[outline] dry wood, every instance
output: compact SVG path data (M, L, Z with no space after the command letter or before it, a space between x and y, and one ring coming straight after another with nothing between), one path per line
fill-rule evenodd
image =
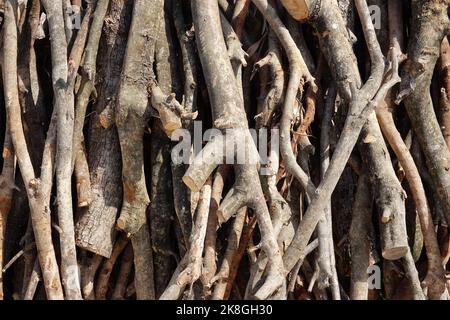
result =
M449 203L450 87L449 0L235 0L135 0L0 0L0 147L3 152L0 162L0 299L201 300L253 299L322 300L449 299L448 262L450 256Z
M41 190L42 198L36 194L39 189L39 180L36 179L30 157L27 148L24 133L22 127L21 112L18 98L17 81L17 69L15 61L17 56L17 34L15 16L16 1L5 1L4 40L3 38L4 47L2 69L8 119L8 125L18 162L25 185L29 202L34 233L38 250L39 260L43 273L44 283L48 299L63 299L63 294L59 274L59 270L51 237L50 217L45 197L46 193ZM50 182L43 177L41 181L44 188L48 188ZM43 159L43 163L51 164L52 160L45 163ZM52 133L48 135L52 138Z

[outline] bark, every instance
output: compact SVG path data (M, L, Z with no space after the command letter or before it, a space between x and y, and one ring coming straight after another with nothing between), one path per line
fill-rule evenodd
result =
M242 100L236 82L227 80L233 76L233 71L229 60L224 54L226 47L223 39L217 39L216 35L221 33L218 3L214 2L200 1L191 2L194 21L198 31L197 44L210 99L214 122L214 127L221 129L234 128L248 128ZM268 210L265 204L256 166L251 164L235 166L236 177L241 178L236 183L235 191L244 188L246 197L245 202L240 204L240 196L229 193L218 211L223 213L223 208L230 208L231 202L237 202L239 205L232 205L230 212L246 205L256 212L263 242L263 249L269 258L267 279L264 285L254 294L257 299L264 299L271 295L285 283L282 278L283 266L270 219ZM198 185L203 185L204 181L200 181L195 174L197 166L198 155L182 179L194 192ZM252 142L248 138L246 146L251 147ZM205 170L211 172L211 166ZM189 183L197 179L196 184ZM213 166L217 164L213 162Z
M95 293L94 283L96 274L101 263L103 259L103 257L97 254L93 254L87 251L82 251L81 258L81 266L80 270L81 278L81 287L84 300L93 300L96 298Z
M95 298L99 300L105 300L107 296L109 284L110 277L114 266L116 262L120 255L126 247L129 241L123 236L119 237L114 245L114 248L110 258L105 261L100 270L98 279L96 283L95 292Z
M102 122L102 117L107 111L115 109L117 105L117 94L120 78L120 69L115 66L122 64L126 46L126 37L130 21L132 7L129 2L112 1L106 17L104 41L100 47L99 56L100 63L96 68L96 39L100 34L103 22L102 11L107 4L99 2L94 17L91 36L88 40L83 66L88 78L86 84L80 88L77 102L77 121L75 137L81 134L82 123L84 123L84 113L82 109L86 107L90 96L93 92L95 79L99 79L96 89L97 99L92 108L94 113L90 118L88 145L88 158L92 195L92 200L88 209L81 215L76 224L76 242L79 247L105 257L110 257L116 236L115 225L122 195L120 149L118 138L117 129L114 125L103 127ZM108 81L101 80L107 77Z
M283 258L286 269L290 271L295 265L297 261L296 256L301 255L322 215L326 201L323 201L330 198L333 191L355 144L362 128L378 101L382 99L389 88L399 80L393 79L383 83L384 64L381 51L376 38L372 23L366 18L369 16L366 4L359 3L364 32L372 63L371 78L358 90L355 81L347 83L347 79L338 77L336 80L339 87L345 88L350 91L351 101L349 108L349 112L343 132L336 147L328 169L323 179L313 196L304 218L300 224L294 239ZM316 29L321 33L326 31L330 32L329 36L322 39L328 44L347 43L345 37L336 29L330 28L331 20L326 17L336 16L338 21L343 25L336 5L330 2L325 4L322 2L322 9L315 23ZM351 53L347 50L337 50L332 54L327 54L327 49L323 49L325 56L330 58L329 65L334 65L333 61L338 61L342 59L353 60ZM356 64L351 62L345 66L355 68ZM322 43L322 48L327 46ZM334 49L339 46L333 45ZM348 76L348 72L343 74Z
M148 225L144 224L138 232L131 239L134 255L135 277L135 281L134 283L136 291L137 300L152 300L156 299L155 288L152 247Z
M450 214L450 180L449 165L450 153L438 124L433 108L429 89L433 72L440 50L440 45L444 36L448 32L449 22L447 12L449 1L414 1L412 5L413 17L411 25L414 36L409 43L407 53L408 58L402 70L402 81L396 103L403 100L414 130L425 156L427 166L433 182L433 186L445 215L449 220Z
M54 107L57 113L57 129L56 158L55 162L56 170L57 203L58 211L58 223L63 232L60 235L61 259L61 277L67 299L81 299L81 290L79 280L75 243L73 215L71 181L72 170L71 166L73 154L72 146L74 119L74 110L73 87L69 85L68 80L67 45L64 35L64 26L61 2L52 2L43 0L42 3L48 15L49 23L49 31L52 38L51 46L52 58L52 77L54 97Z
M367 175L362 175L359 179L353 209L353 215L350 230L351 269L351 277L350 298L353 300L368 300L368 269L370 265L370 250L371 243L369 238L372 221L371 221L373 198L368 182L368 178Z
M63 299L63 295L55 253L51 237L50 220L47 204L44 199L46 193L41 190L41 197L36 194L39 187L39 182L36 178L28 151L22 126L21 114L18 96L17 83L17 70L15 62L17 59L17 37L16 24L14 12L15 8L15 1L5 1L4 43L5 49L3 56L3 61L2 66L6 105L8 117L8 124L18 163L24 182L29 202L40 265L43 272L44 283L48 299ZM51 175L49 174L42 180L46 189L49 184L47 177ZM47 162L42 161L46 164L51 164L51 160ZM52 133L48 136L52 137ZM45 171L48 173L52 171ZM48 213L43 215L44 212Z
M195 0L185 1L139 0L0 0L0 66L3 74L0 83L0 219L0 299L198 300L313 300L448 299L447 262L450 256L448 172L449 118L449 0L414 0L409 2L378 0ZM383 267L380 275L370 267Z
M163 292L167 285L175 268L173 264L176 256L170 236L171 228L176 217L172 192L173 183L181 184L180 180L176 181L172 179L170 151L171 143L169 138L173 130L181 128L181 119L172 112L164 112L164 110L171 111L166 107L157 107L161 119L153 122L150 148L152 168L151 180L150 217L152 246L154 251L154 263L155 273L159 275L155 280L157 297ZM160 20L161 24L159 28L158 41L156 45L156 71L159 87L154 87L152 91L152 100L168 101L169 97L165 96L162 92L179 92L180 87L177 70L177 62L174 58L175 53L169 20L171 8L168 3L164 9L164 18Z
M147 86L154 75L152 69L154 60L156 39L153 35L157 34L160 26L159 20L162 19L162 1L146 1L142 0L134 3L132 18L124 60L120 83L118 101L115 117L115 122L117 126L122 154L122 170L124 197L121 212L117 222L117 227L130 236L136 233L146 222L146 210L150 200L145 183L143 157L143 147L142 142L145 126L149 118ZM150 12L144 8L151 8ZM147 12L143 16L142 12Z
M124 300L127 287L129 279L133 265L133 250L131 245L129 244L126 248L121 260L121 264L119 274L117 278L112 297L113 300Z
M445 37L442 42L441 47L441 60L440 64L442 81L441 86L441 94L440 105L441 109L439 115L439 122L441 126L442 133L448 147L450 144L450 102L449 98L450 86L449 88L450 80L449 68L450 66L450 46L447 37Z
M3 157L3 166L0 178L0 265L3 270L4 259L3 258L6 224L8 215L11 208L13 192L15 185L15 169L16 163L14 151L9 131L7 128L5 139L3 146L2 159ZM4 293L3 292L3 271L0 275L0 300L3 300Z
M218 209L222 200L222 196L225 180L230 168L227 166L220 166L217 170L214 176L212 187L210 205L204 247L204 260L201 280L203 284L205 293L210 296L211 292L211 288L214 276L216 275L217 267L217 256L218 254L216 245L217 239L217 230L219 226L217 214Z

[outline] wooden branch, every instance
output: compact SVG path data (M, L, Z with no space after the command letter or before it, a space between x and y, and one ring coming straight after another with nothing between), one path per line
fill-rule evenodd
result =
M14 152L13 144L11 140L10 130L6 127L5 137L2 154L3 161L3 165L0 177L0 266L3 270L4 241L7 219L9 213L11 208L13 193L15 186L15 178L16 160ZM4 293L3 286L3 272L0 272L0 300L3 300Z
M217 39L217 34L221 34L219 7L216 1L196 0L191 2L194 23L199 35L196 39L200 57L210 98L215 128L222 129L230 128L235 129L244 128L246 150L257 154L256 148L253 143L252 139L247 139L247 134L250 138L242 99L236 81L228 81L234 74L229 58L224 53L226 49L225 41L221 38ZM256 299L264 299L272 295L281 287L285 285L283 275L283 266L279 249L274 235L269 213L260 184L256 165L252 164L235 165L236 176L243 177L243 185L238 187L248 189L248 201L247 206L255 210L257 217L262 239L262 248L269 258L266 281L255 294ZM200 183L193 183L193 186L202 185L204 180L191 177L191 181L195 180ZM208 163L204 165L208 171L215 166ZM195 163L199 161L197 156Z
M285 74L281 63L282 57L280 49L278 45L278 41L274 32L270 30L268 38L268 42L269 50L266 56L259 61L254 66L253 74L254 73L267 65L269 67L271 76L271 87L264 101L264 110L259 110L256 118L257 124L255 125L259 128L268 126L273 116L282 103L284 90Z
M371 245L369 236L372 225L372 220L371 222L373 200L367 175L364 174L359 177L357 190L353 207L352 220L349 233L351 256L351 277L350 298L353 300L368 300L368 269L370 265L370 259Z
M129 244L126 248L121 260L121 264L119 274L117 278L113 293L111 298L114 300L124 300L127 287L130 275L132 270L133 264L133 250L132 245Z
M193 29L187 30L185 28L185 19L183 15L182 7L180 2L175 2L172 7L173 7L174 22L180 44L183 62L184 86L183 102L182 104L187 112L193 112L196 103L197 81L197 69L196 56L193 38L194 33Z
M23 297L23 300L33 300L38 284L42 277L42 273L40 268L38 259L36 259L33 268L30 278L29 282L27 285L26 290Z
M374 107L374 102L379 99L375 97L382 83L384 71L384 63L380 48L377 41L373 27L370 20L365 19L361 22L365 25L366 42L368 46L372 62L371 76L364 86L358 91L354 83L350 83L353 92L349 94L352 98L345 126L336 147L328 169L318 188L314 193L309 206L300 224L295 237L285 254L283 258L286 271L290 272L297 262L302 253L306 247L313 232L318 222L322 216L325 206L333 191L345 166L353 148L357 141L361 130L364 124ZM328 25L332 23L326 17L336 16L332 12L342 19L337 8L336 4L331 1L326 1L326 5L322 2L323 9L321 15L318 19L317 29L324 28L328 29ZM338 40L341 36L337 31L330 28L329 31L334 33L323 39L333 41L333 47L339 47L334 41ZM347 56L342 50L338 50L328 57L336 60L340 55ZM367 4L361 4L366 13L368 12ZM346 64L346 67L352 67L352 64ZM338 86L344 83L337 81ZM342 20L339 21L344 25Z
M91 182L92 200L88 209L81 214L76 224L76 243L79 247L105 257L110 258L116 236L115 226L117 214L122 200L120 148L116 127L103 128L99 123L100 114L106 109L115 108L117 103L117 94L120 77L120 69L112 67L122 63L125 52L124 38L126 38L132 8L131 4L111 2L110 11L106 14L109 2L108 0L99 0L94 15L82 65L82 78L77 97L74 131L74 151L77 144L81 143L86 111L91 95L95 95L94 81L98 78L103 78L107 77L110 81L99 83L97 100L91 108L94 113L90 119L87 141L89 158L88 162ZM105 38L107 45L99 54L99 60L104 61L104 66L96 76L96 62L100 37L105 20Z
M109 280L115 264L120 255L126 247L129 242L127 238L122 236L119 236L114 246L114 248L110 258L106 260L103 264L96 282L95 289L95 299L100 300L105 300L108 292Z
M447 37L445 37L442 42L441 47L441 78L442 76L441 91L440 106L441 108L439 114L439 122L441 126L443 135L446 142L447 146L450 146L450 45L448 41Z
M115 122L117 126L122 153L122 170L124 194L122 209L117 222L117 227L128 235L132 235L138 232L142 225L146 223L146 210L149 203L149 198L144 177L142 140L146 124L149 119L147 90L147 86L154 77L152 67L154 60L156 39L153 35L157 34L160 26L159 20L163 18L163 4L161 0L139 0L134 3L132 21L129 33L128 42L124 59L117 107L115 117Z
M440 45L446 33L446 27L450 24L447 12L449 1L442 1L420 0L413 3L412 10L412 31L415 35L409 44L406 61L401 74L402 80L399 93L396 104L403 100L412 126L427 160L426 163L432 179L434 191L437 195L441 206L447 218L450 219L450 175L449 166L450 152L446 144L435 115L429 89L433 74L434 67L440 52Z
M166 289L163 293L159 298L159 300L178 300L184 291L185 287L186 286L180 286L178 283L178 278L181 272L185 269L187 265L189 260L189 256L186 254L181 260L172 276L172 277Z
M432 217L428 204L425 192L420 176L419 172L409 151L395 125L392 112L393 102L392 97L388 97L376 108L377 117L383 131L384 135L389 142L404 170L413 198L420 221L428 258L428 273L425 282L429 287L429 294L431 299L439 299L444 291L445 287L443 274L444 270L442 264L440 252L437 240Z
M332 211L331 200L330 203L326 206L324 215L321 221L319 221L317 229L319 245L319 264L321 271L321 281L325 280L325 284L329 284L331 288L332 296L334 300L341 300L340 293L335 262L335 255L332 224ZM334 108L336 96L336 88L334 84L329 89L326 102L325 101L322 123L320 142L321 176L323 178L329 166L330 158L330 140L331 124ZM314 94L318 93L316 88L315 92Z
M82 299L79 279L75 245L72 199L72 188L71 184L73 151L72 149L74 109L73 91L65 91L71 89L68 85L67 45L64 33L64 18L61 2L54 2L46 0L41 1L48 15L50 35L52 39L51 43L52 59L52 76L53 88L55 99L55 110L57 110L57 132L56 157L56 181L59 225L64 232L60 234L61 250L61 275L67 299Z
M204 253L203 266L201 278L204 290L207 295L211 295L212 280L216 273L217 269L217 256L218 254L216 246L217 238L217 230L219 226L217 213L222 199L222 194L226 177L230 170L230 166L220 166L215 173L212 187L208 221L205 238Z
M39 182L36 178L28 151L22 126L21 113L18 97L17 82L17 70L16 66L17 54L17 34L15 18L15 1L9 0L5 2L5 19L3 29L4 38L3 39L4 47L2 69L8 119L8 125L20 169L24 182L30 206L31 216L38 251L40 266L43 271L44 284L48 298L62 300L63 298L63 293L59 276L59 271L53 246L51 236L50 216L48 211L45 211L45 202L38 199L36 192L39 187Z
M425 300L425 294L424 296L423 290L420 283L419 276L417 270L415 266L414 260L410 251L406 254L406 255L402 260L405 269L406 275L410 282L411 286L413 290L413 296L414 300Z
M189 262L183 271L179 274L177 282L180 287L188 285L191 292L194 282L200 278L202 272L204 243L208 221L211 196L211 179L208 179L202 188L200 194L199 203L197 207L196 218L193 228L193 230L190 241L190 247L188 252Z
M227 246L221 265L218 272L211 281L211 284L215 282L214 291L212 297L213 300L222 300L225 298L226 290L229 284L229 278L231 271L231 267L235 258L238 253L241 237L247 213L247 208L243 207L245 208L240 209L236 216L234 223L229 235L228 240Z
M224 163L225 151L224 153L225 145L225 139L223 135L219 135L214 137L212 141L208 142L198 155L196 156L183 177L183 181L189 188L193 192L199 191L207 179L218 165Z
M94 283L96 274L100 265L103 260L102 256L96 254L92 254L87 251L82 251L81 256L81 272L80 270L81 278L81 286L84 300L95 300L95 288Z
M149 229L146 222L137 233L133 235L131 239L134 255L135 277L135 282L136 296L138 300L152 300L156 299L153 263L153 255Z
M75 172L77 192L77 204L78 208L85 208L89 206L92 200L92 195L91 184L86 152L83 142L79 149L75 155Z
M315 187L311 180L297 163L291 147L290 140L291 123L293 119L293 108L297 94L302 78L309 82L313 82L314 80L307 68L302 56L289 33L278 16L274 8L269 4L267 0L252 0L267 20L273 31L275 32L288 56L289 62L289 73L290 77L287 86L284 102L283 113L280 124L280 144L282 157L287 171L296 177L310 196L314 193Z

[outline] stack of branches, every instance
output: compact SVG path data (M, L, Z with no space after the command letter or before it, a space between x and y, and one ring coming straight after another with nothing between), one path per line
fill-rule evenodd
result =
M335 299L448 299L447 264L450 257L450 96L449 0L55 0L0 0L1 40L0 141L3 151L0 163L0 299Z

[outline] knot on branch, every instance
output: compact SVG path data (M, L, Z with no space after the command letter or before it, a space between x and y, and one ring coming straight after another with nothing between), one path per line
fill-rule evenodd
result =
M419 78L423 75L426 69L424 63L408 60L407 61L403 69L402 76L402 83L401 81L399 92L394 103L398 105L414 91L418 83Z

